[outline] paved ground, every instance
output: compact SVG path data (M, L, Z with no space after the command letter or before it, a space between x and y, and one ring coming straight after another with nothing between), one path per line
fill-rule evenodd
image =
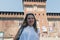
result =
M60 40L60 38L54 37L40 37L40 40Z
M13 38L9 38L7 39L3 39L6 40L13 40Z
M40 37L40 40L60 40L60 38L54 37ZM8 38L10 39L3 39L6 40L13 40L13 38Z

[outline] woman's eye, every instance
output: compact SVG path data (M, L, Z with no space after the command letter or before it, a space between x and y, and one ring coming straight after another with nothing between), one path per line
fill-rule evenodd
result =
M29 17L28 19L30 19Z

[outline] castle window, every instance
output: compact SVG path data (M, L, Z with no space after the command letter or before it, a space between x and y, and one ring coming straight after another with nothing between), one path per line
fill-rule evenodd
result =
M35 13L35 15L36 15L36 14Z
M1 16L1 11L0 14Z
M33 6L32 5L28 5L24 7L26 8L25 9L28 11L33 11Z
M4 12L2 12L2 15L4 15Z
M12 11L10 14L13 15Z
M11 13L7 12L8 15L11 15L9 14Z
M44 17L44 14L43 15Z
M44 11L45 10L45 6L43 6L39 5L41 6L37 6L37 11Z
M40 15L40 14L39 13L39 15Z
M4 40L4 39L3 36L4 38L4 33L2 32L0 32L0 40Z
M37 6L35 4L34 6L34 11L36 11L37 10Z

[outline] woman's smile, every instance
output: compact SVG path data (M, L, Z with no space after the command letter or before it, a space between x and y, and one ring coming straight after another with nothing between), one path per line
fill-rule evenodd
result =
M27 21L28 25L32 26L34 23L34 17L31 15L29 15L27 19Z

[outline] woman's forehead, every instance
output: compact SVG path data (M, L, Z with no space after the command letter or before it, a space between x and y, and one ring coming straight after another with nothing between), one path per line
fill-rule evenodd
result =
M28 15L28 18L33 17L35 16L32 15Z

